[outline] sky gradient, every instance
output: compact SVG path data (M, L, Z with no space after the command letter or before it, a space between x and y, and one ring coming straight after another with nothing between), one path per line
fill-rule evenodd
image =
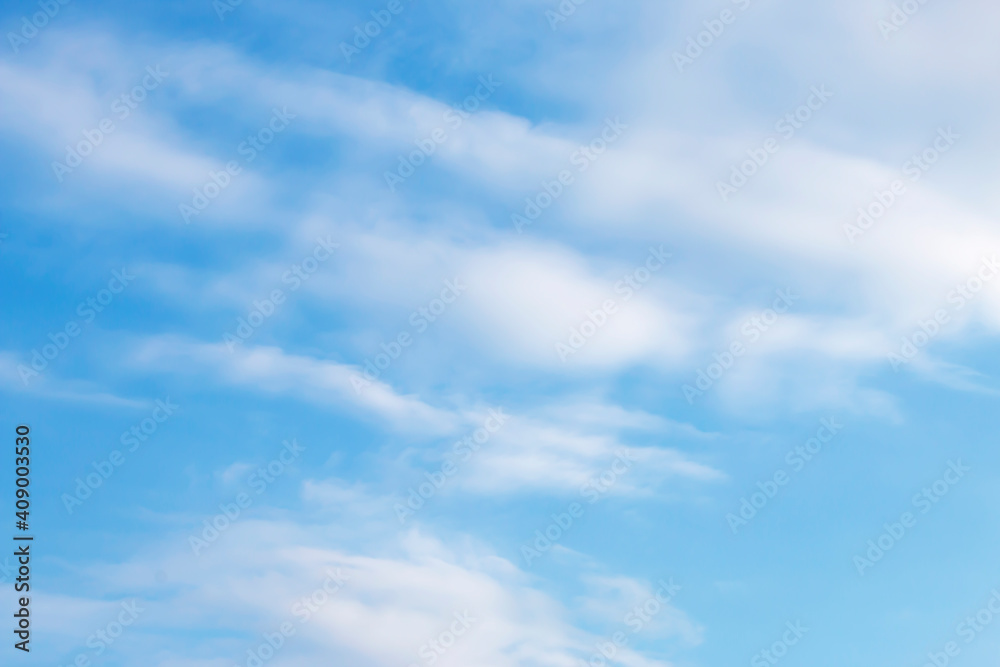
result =
M484 667L991 666L1000 652L999 451L996 447L1000 316L1000 166L997 162L1000 6L983 0L883 2L501 0L494 2L80 2L5 3L0 68L0 424L12 443L18 423L33 430L34 642L29 657L5 645L0 664L182 667L441 666ZM13 606L13 558L0 559L6 609ZM10 485L0 506L14 511Z

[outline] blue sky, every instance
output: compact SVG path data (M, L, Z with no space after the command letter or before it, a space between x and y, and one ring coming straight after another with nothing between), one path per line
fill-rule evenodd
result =
M5 4L0 72L0 275L3 281L0 381L4 433L25 422L33 430L34 644L18 664L186 667L479 665L485 667L800 665L987 665L1000 650L997 451L994 447L1000 317L997 164L998 7L980 0L951 3L625 2L509 0L497 2L81 3Z

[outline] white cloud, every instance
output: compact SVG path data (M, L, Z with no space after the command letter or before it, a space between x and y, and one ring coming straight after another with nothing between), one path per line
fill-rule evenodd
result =
M158 653L156 665L197 664L185 660L239 660L287 621L296 632L276 654L273 664L292 667L334 658L364 667L388 667L425 662L420 650L434 651L428 642L441 638L438 646L452 642L445 634L455 625L456 614L467 617L468 631L449 648L437 654L439 665L481 665L485 667L568 667L590 652L597 638L573 626L570 613L536 587L512 564L470 541L454 549L415 530L401 535L390 552L368 553L333 547L315 528L280 522L245 519L235 523L213 546L196 559L184 543L166 547L123 564L93 567L87 572L112 595L117 591L143 589L149 610L143 621L144 632L155 634L157 628L198 628L227 639L199 640ZM693 632L694 624L673 607L663 628L666 636ZM295 604L319 591L327 578L339 573L344 583L337 591L316 596L312 612ZM148 571L166 571L168 580L151 586ZM604 594L598 587L591 594Z
M36 372L32 366L30 358L24 359L12 352L0 351L0 390L15 394L19 394L41 399L96 403L116 407L145 408L149 405L148 401L116 395L96 383L85 380L63 378L50 369L45 369Z
M455 429L457 421L452 414L428 405L415 397L397 395L387 384L375 382L358 392L352 384L352 377L358 375L360 369L335 362L284 353L280 348L257 346L241 343L231 352L224 343L201 343L178 337L162 336L145 340L134 352L134 361L141 367L204 376L206 369L210 377L230 386L241 387L265 394L289 394L319 404L344 409L356 406L364 409L372 416L386 419L392 428L445 434Z
M580 495L584 488L593 489L600 495L639 495L656 493L662 486L675 484L680 480L711 482L725 479L724 474L675 448L662 446L628 445L614 433L615 429L596 427L582 428L571 420L563 423L527 417L510 416L505 424L465 463L460 463L457 475L457 487L470 494L502 494L534 492Z

